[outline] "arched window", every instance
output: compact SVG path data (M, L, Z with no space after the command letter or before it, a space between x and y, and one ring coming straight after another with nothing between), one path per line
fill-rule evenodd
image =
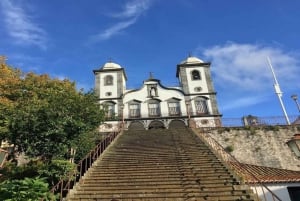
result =
M209 113L207 105L207 98L205 97L196 97L194 103L195 103L196 113L199 114L207 114Z
M201 75L199 71L198 70L194 70L191 72L191 76L192 80L201 80Z
M113 85L113 76L109 75L108 75L104 77L104 85Z

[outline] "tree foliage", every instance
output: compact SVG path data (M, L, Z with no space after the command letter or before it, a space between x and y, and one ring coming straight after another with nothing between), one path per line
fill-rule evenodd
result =
M19 96L19 89L21 73L22 72L17 69L12 68L6 65L1 63L0 66L0 140L4 139L7 136L8 132L8 115L11 111Z
M53 79L46 75L39 75L32 73L23 74L20 70L14 69L4 64L1 64L0 79L0 88L1 92L0 97L0 112L7 115L0 116L0 136L15 145L17 152L23 152L30 157L39 157L45 160L49 160L54 157L59 158L63 158L70 147L76 145L76 139L82 137L96 128L103 119L103 114L96 102L95 95L91 92L86 93L76 90L75 83L68 80ZM13 79L6 78L7 76Z
M40 198L44 198L44 200L56 200L56 196L49 192L48 183L43 180L44 179L38 178L24 178L26 179L18 180L7 180L1 183L0 186L0 194L1 200L6 201L36 201L42 199Z
M2 182L6 180L22 180L26 178L33 178L37 177L41 178L45 178L44 180L48 182L48 184L52 186L54 185L62 179L69 179L71 173L75 174L77 165L66 160L53 160L49 162L45 163L44 161L38 160L31 160L29 163L17 166L15 162L10 162L6 163L4 167L0 170L0 174L3 174L0 178L0 182Z

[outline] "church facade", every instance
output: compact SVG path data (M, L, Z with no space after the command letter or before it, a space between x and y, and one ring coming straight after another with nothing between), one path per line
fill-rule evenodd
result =
M173 87L168 87L163 85L160 80L156 79L150 74L149 79L143 81L140 88L136 89L126 89L127 76L124 68L118 64L110 61L106 63L98 69L93 70L95 78L95 92L98 98L99 103L105 112L106 118L104 124L100 126L100 131L110 131L119 129L121 125L125 129L134 129L173 128L186 126L195 127L213 127L221 125L221 114L219 113L216 98L216 93L213 86L210 69L211 64L195 57L190 56L177 65L176 76L179 82L179 86Z

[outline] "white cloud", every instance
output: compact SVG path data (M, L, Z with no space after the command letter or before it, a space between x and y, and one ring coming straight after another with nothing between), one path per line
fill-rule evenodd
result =
M110 38L115 35L119 34L120 32L136 22L136 18L134 18L127 21L121 22L120 22L114 25L100 33L96 35L91 37L91 41L94 42L96 42L100 40L105 40Z
M122 21L117 23L95 35L91 37L91 42L96 42L109 39L110 38L115 35L119 34L124 30L137 22L138 18L145 12L150 8L151 2L150 0L132 0L134 1L129 1L124 5L122 10L119 12L110 14L111 17L119 19L122 19Z
M298 75L300 74L299 61L294 53L285 52L281 49L259 45L247 44L228 43L222 46L215 46L204 50L204 56L212 60L212 70L216 76L214 82L220 87L225 88L232 87L244 91L262 91L266 90L266 86L273 84L273 79L271 71L267 61L267 57L270 57L277 77L280 83L284 86L293 82L299 86Z
M203 47L201 50L205 58L212 62L211 67L213 74L214 86L215 84L217 90L222 94L222 106L223 112L233 109L249 107L255 107L256 104L260 104L269 101L275 97L273 86L274 81L273 78L272 73L268 64L267 57L270 57L276 75L282 91L288 94L296 89L300 90L299 74L300 76L300 65L299 54L285 51L277 47L266 46L258 44L242 44L230 42L223 45L214 46L203 50ZM196 52L200 51L200 47Z
M112 14L113 17L122 18L127 18L134 17L134 18L139 16L143 13L149 8L151 4L150 0L132 0L134 1L130 1L125 4L122 11L120 13L116 13Z
M29 15L21 6L16 3L16 1L8 0L1 0L0 4L3 15L3 22L5 23L6 29L8 33L11 37L15 39L14 42L24 45L34 45L39 47L43 49L46 49L46 34L44 30L37 24L33 22L32 16Z
M244 96L246 97L242 97L235 99L234 99L230 101L225 103L222 107L222 108L225 112L227 110L239 108L253 106L259 103L262 103L266 101L268 97L254 96Z

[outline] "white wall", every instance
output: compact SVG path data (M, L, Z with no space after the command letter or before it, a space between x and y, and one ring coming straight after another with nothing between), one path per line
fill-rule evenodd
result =
M104 72L100 74L100 98L117 98L117 72ZM108 76L106 75L111 75L113 78L113 85L104 85L104 77ZM112 93L111 96L106 96L107 91Z
M278 184L266 184L267 187L274 193L283 201L291 201L287 188L288 187L296 186L300 186L300 183L280 183ZM251 188L255 194L257 192L261 200L261 201L265 201L264 195L265 193L266 199L267 197L266 201L273 201L272 195L266 190L258 186L256 187L253 185L251 185ZM276 198L275 201L277 201Z
M207 83L204 70L204 67L193 67L195 68L188 67L190 68L185 68L186 73L187 77L188 84L190 93L195 93L194 88L197 87L201 87L202 89L203 90L199 92L202 93L206 93L208 92ZM197 70L199 71L201 76L201 80L192 80L192 78L191 74L193 70Z
M176 90L172 89L165 89L157 85L157 90L158 96L153 98L155 98L161 100L160 104L161 114L163 116L169 116L168 105L168 100L171 98L176 98L181 99L180 103L180 107L182 115L187 115L185 102L184 97L184 95L180 92ZM128 102L135 100L141 101L141 116L144 117L148 117L148 104L147 100L148 100L152 99L148 97L148 90L146 85L144 85L140 90L129 93L124 96L123 100L124 106L124 110L125 118L128 118ZM156 82L146 82L149 84L156 84Z

